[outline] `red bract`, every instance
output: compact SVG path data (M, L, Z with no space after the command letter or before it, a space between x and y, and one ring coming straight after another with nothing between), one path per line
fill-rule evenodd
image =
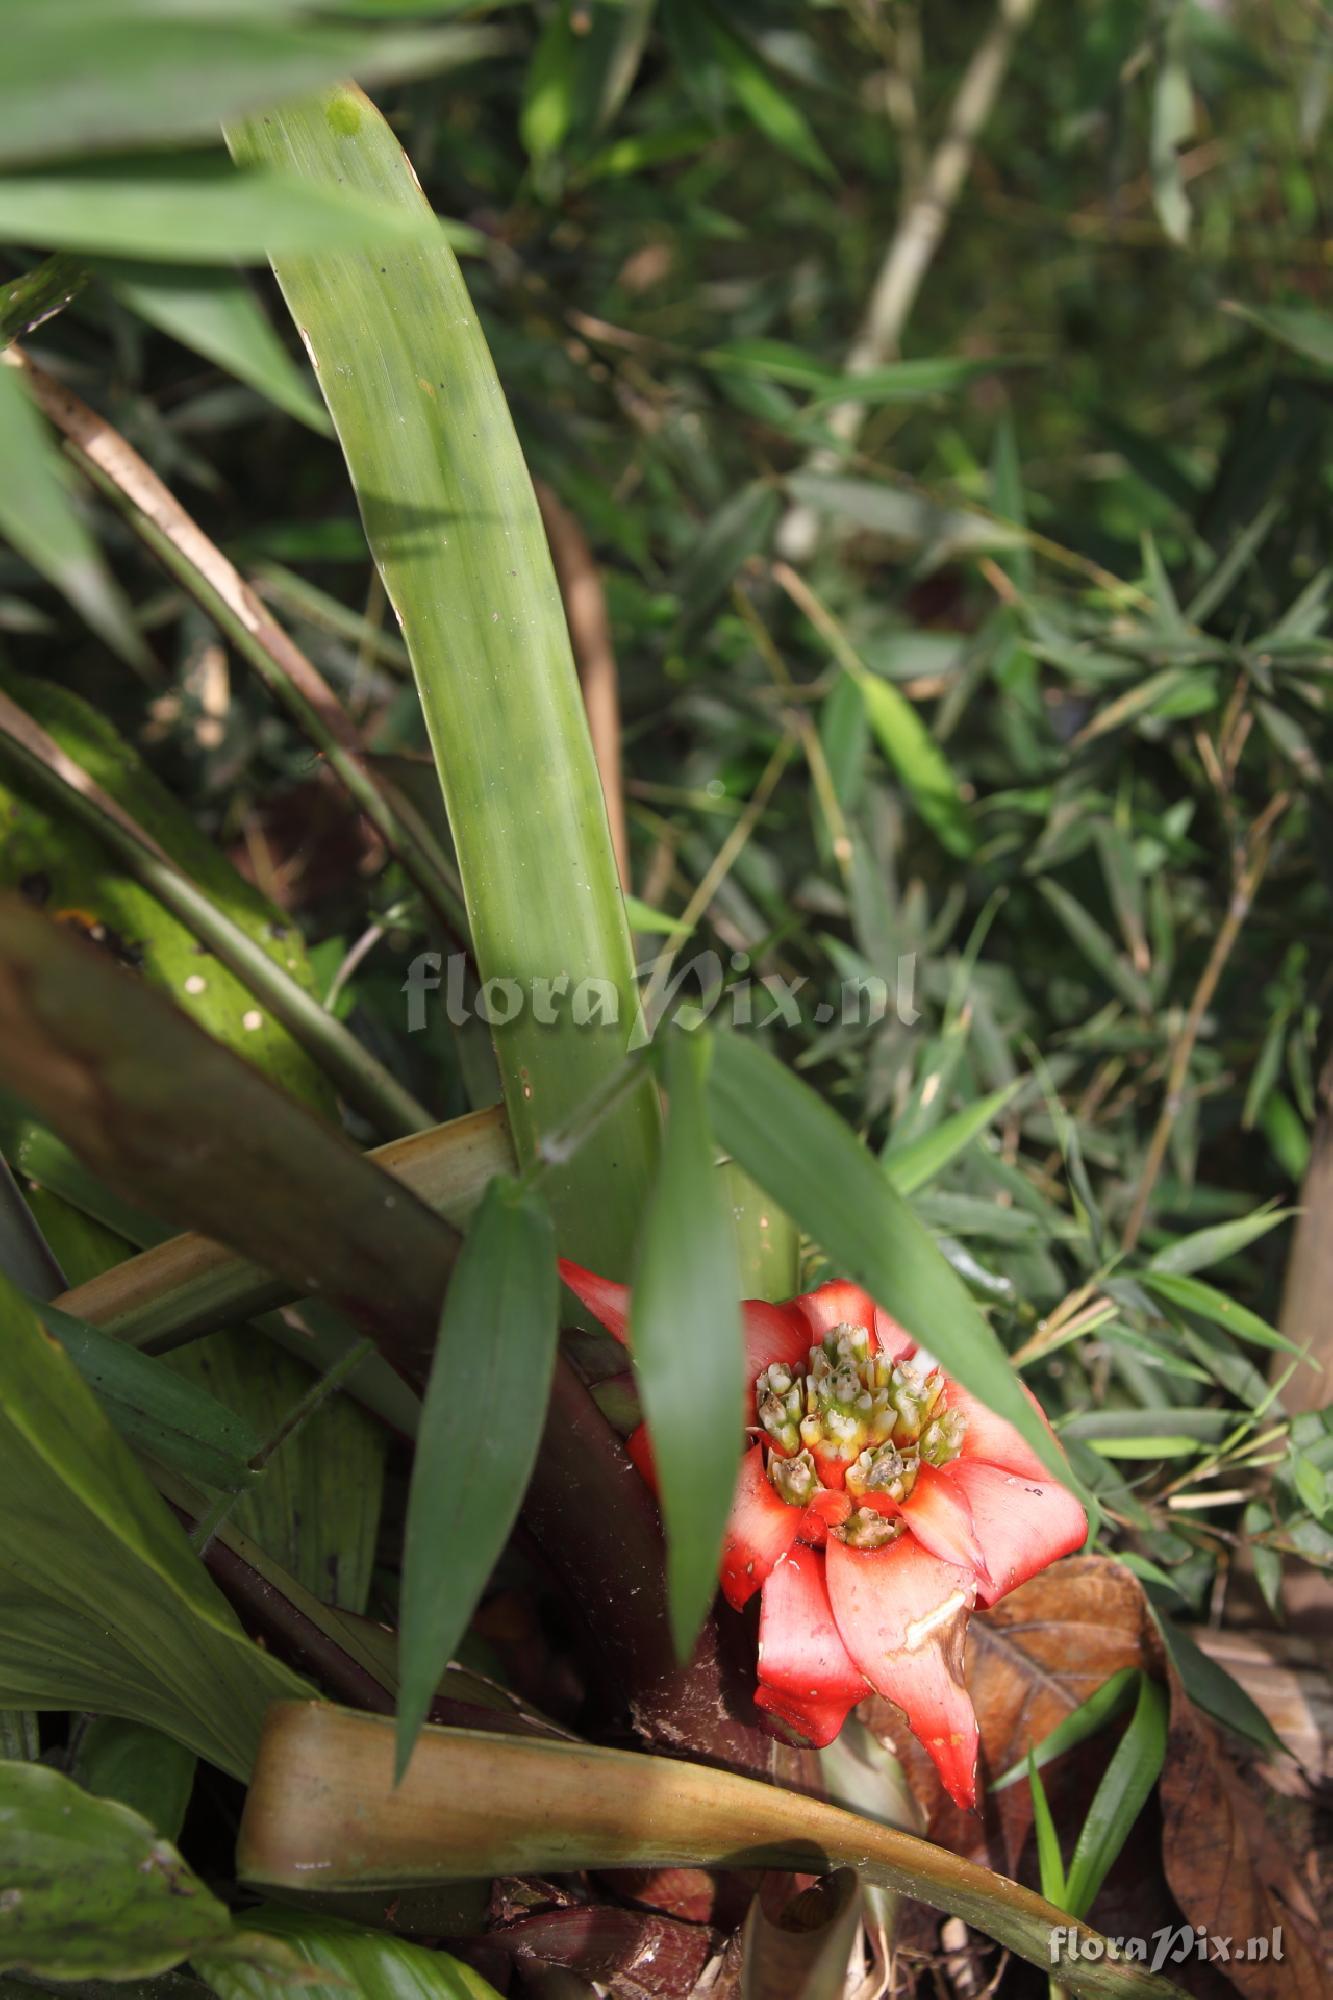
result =
M1085 1541L1084 1510L1010 1425L923 1357L914 1342L860 1287L837 1281L778 1305L749 1300L742 1308L747 1360L746 1431L752 1441L743 1456L723 1547L720 1578L726 1600L737 1609L761 1591L757 1705L790 1735L817 1747L832 1741L853 1707L873 1690L897 1705L933 1759L952 1798L968 1808L975 1803L976 1722L961 1671L967 1615L977 1601L988 1605ZM629 1290L562 1260L563 1280L617 1339L629 1338ZM653 1483L651 1445L641 1424L626 1446L644 1478Z

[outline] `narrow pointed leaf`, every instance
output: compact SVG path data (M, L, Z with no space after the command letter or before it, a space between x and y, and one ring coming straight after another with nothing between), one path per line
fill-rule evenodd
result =
M235 171L224 158L170 155L163 160L142 158L0 178L0 237L86 254L207 263L258 262L271 253L297 250L331 252L350 243L377 244L442 233L429 217L396 215L375 201L331 189L308 187L289 175L261 170Z
M675 1033L666 1043L664 1072L670 1107L661 1165L641 1237L631 1296L631 1335L636 1377L653 1448L667 1537L669 1599L677 1654L686 1658L715 1591L723 1533L734 1490L741 1443L744 1387L739 1274L735 1234L724 1209L713 1166L705 1084L713 1045L704 1036Z
M901 1196L912 1195L938 1177L947 1165L987 1128L1020 1088L1020 1079L993 1092L941 1122L937 1127L898 1145L891 1139L883 1155L883 1167L891 1184Z
M1068 1871L1065 1900L1074 1916L1085 1915L1128 1837L1161 1772L1166 1752L1169 1706L1165 1690L1145 1674L1140 1679L1136 1710L1101 1780L1080 1833Z
M1152 1008L1151 994L1145 980L1116 946L1113 940L1082 903L1059 884L1041 879L1038 889L1080 952L1102 976L1115 993L1137 1012L1150 1013Z
M1294 1211L1289 1209L1267 1208L1232 1221L1210 1226L1175 1240L1154 1253L1148 1267L1156 1274L1189 1274L1233 1256L1290 1219Z
M233 1929L230 1913L195 1876L179 1854L140 1814L110 1799L96 1797L46 1765L0 1762L0 1879L5 1885L5 1902L0 1907L0 1970L22 1971L57 1979L144 1977L172 1968L195 1950L226 1939Z
M0 359L0 458L7 470L0 488L0 532L31 565L67 598L89 626L128 662L141 668L150 660L147 648L91 534L74 505L69 477L56 447L22 385L19 370Z
M443 68L484 55L498 46L494 31L470 26L368 33L364 29L299 20L286 2L266 10L221 6L168 8L149 0L44 0L39 6L4 0L8 57L0 84L0 160L33 160L69 152L72 138L85 151L213 137L220 120L354 73L372 79Z
M621 1060L637 1016L630 938L563 608L532 486L476 312L448 245L419 237L430 212L396 138L375 107L348 88L231 129L235 154L298 179L312 190L343 190L390 207L419 238L309 258L278 254L275 272L311 355L346 457L370 544L412 658L456 847L480 980L515 982L519 1007L505 1023L503 1001L492 1028L517 1157L527 1164L544 1135L585 1105ZM562 1251L615 1277L626 1277L637 1218L647 1194L659 1134L656 1095L646 1077L545 1181ZM555 982L554 1021L539 1019L534 981Z
M1239 302L1227 302L1223 309L1242 319L1295 352L1326 369L1333 370L1333 316L1308 303L1292 306L1280 306L1257 309Z
M1059 1838L1033 1751L1029 1750L1026 1765L1031 1790L1034 1823L1037 1841L1039 1877L1043 1895L1058 1907L1063 1907L1067 1899L1067 1886Z
M880 1167L834 1112L757 1041L730 1033L717 1037L709 1079L710 1110L717 1139L823 1248L846 1275L862 1285L969 1389L1017 1428L1059 1478L1069 1483L1070 1471L1023 1392L1009 1359L958 1277Z
M1230 1332L1237 1338L1268 1349L1298 1355L1303 1351L1260 1317L1215 1287L1176 1271L1148 1269L1137 1274L1138 1280L1145 1288L1179 1307L1195 1313Z
M317 433L326 434L332 427L309 377L298 368L276 334L257 297L243 276L233 270L192 265L110 263L101 270L122 302L149 322L240 380Z
M895 685L865 671L856 677L872 731L884 754L925 821L949 853L964 859L974 850L975 840L967 813L948 761L911 702Z
M405 1769L430 1701L515 1522L540 1444L556 1350L558 1290L553 1229L541 1198L511 1181L493 1181L470 1229L447 1296L423 1407L408 1508L402 1589L397 1769Z
M989 1789L994 1792L1006 1789L1035 1768L1039 1768L1086 1740L1122 1711L1136 1692L1140 1669L1125 1667L1113 1674L1085 1701L1073 1710L1029 1751L1028 1757L1017 1761L991 1783Z
M241 1880L276 1886L306 1885L317 1866L323 1888L438 1881L478 1873L570 1872L581 1868L685 1865L794 1868L812 1874L852 1866L867 1880L955 1914L1046 1971L1051 1929L1071 1921L1031 1891L944 1849L816 1799L706 1765L583 1746L436 1728L424 1730L412 1768L395 1788L393 1726L385 1720L307 1702L274 1707L242 1822L236 1861ZM1172 1983L1106 1956L1071 1952L1061 1982L1080 2000L1179 2000ZM1080 1944L1096 1935L1076 1925Z

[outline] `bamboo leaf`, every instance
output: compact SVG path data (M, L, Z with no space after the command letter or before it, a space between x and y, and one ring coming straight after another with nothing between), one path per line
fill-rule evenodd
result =
M0 1970L23 1971L57 1979L145 1977L171 1968L196 1950L229 1937L231 1915L144 1817L115 1801L93 1796L50 1767L36 1762L0 1763L0 1879L5 1882L6 1900L0 1923Z
M298 368L279 339L252 288L240 274L225 268L109 261L99 268L119 299L142 318L250 386L275 405L321 435L331 431L330 421L309 377Z
M7 473L0 485L0 534L67 598L87 624L129 663L142 668L149 660L146 646L94 540L73 503L67 472L47 431L21 384L18 370L0 360L0 456Z
M985 1131L1021 1086L1020 1078L959 1111L918 1137L896 1144L891 1139L882 1156L884 1170L896 1192L907 1197L929 1184L977 1137Z
M1148 1262L1153 1273L1186 1274L1226 1260L1290 1219L1294 1211L1289 1209L1265 1208L1231 1222L1216 1224L1170 1242L1154 1253Z
M553 1230L542 1201L513 1181L493 1180L470 1229L447 1296L424 1402L408 1507L402 1587L397 1763L399 1774L405 1769L434 1692L513 1526L541 1440L556 1349L558 1291Z
M632 1332L635 1372L652 1443L666 1530L668 1587L674 1641L680 1658L687 1659L714 1594L723 1534L735 1487L742 1436L741 1417L745 1387L739 1302L740 1282L734 1232L723 1208L712 1162L706 1091L712 1045L705 1036L677 1033L665 1043L664 1075L670 1110L659 1175L642 1229L632 1290Z
M1293 351L1324 368L1333 370L1333 317L1310 304L1269 307L1261 310L1238 302L1224 302L1223 309L1246 321Z
M150 0L4 0L0 15L8 55L0 87L0 161L32 160L68 154L72 138L84 151L213 138L219 121L354 73L369 81L472 61L497 48L495 31L466 26L375 33L300 19L290 0L262 10L215 4L172 10Z
M873 481L801 471L788 478L787 489L793 500L811 508L818 514L844 518L865 529L911 548L928 550L935 560L1026 547L1027 533L1009 524L995 521L976 511L947 506L909 490Z
M1043 879L1036 885L1077 948L1119 997L1136 1012L1150 1013L1152 1009L1151 995L1145 980L1116 948L1110 936L1078 900L1059 884Z
M308 259L278 254L274 268L318 370L361 507L366 533L412 657L457 850L480 981L514 981L519 1010L492 1028L518 1161L534 1159L542 1137L591 1100L622 1056L637 1016L631 945L563 610L533 490L477 316L452 253L443 242L418 240ZM392 208L418 233L430 214L396 137L360 93L344 90L232 130L229 139L240 158L279 169L315 189L342 187ZM646 1077L545 1181L563 1252L623 1277L654 1164L659 1125L655 1091ZM546 979L566 994L554 1022L539 1020L533 983Z
M1064 1901L1074 1916L1085 1915L1128 1837L1161 1772L1166 1752L1169 1706L1165 1689L1146 1675L1140 1676L1136 1710L1099 1784L1081 1830L1068 1871Z
M42 1332L32 1308L0 1280L0 1519L0 1707L87 1709L151 1724L237 1777L247 1775L268 1702L300 1693L304 1683L247 1639L174 1521L59 1346Z
M758 479L740 488L703 525L675 576L674 589L680 603L681 641L687 644L699 635L723 599L742 564L767 545L780 508L779 496L770 483Z
M928 825L948 851L961 857L971 854L976 841L949 762L911 702L894 685L867 669L841 624L795 574L782 564L774 573L825 640L831 652L860 692L871 732Z
M717 1038L709 1080L710 1109L717 1138L847 1275L859 1283L973 1393L1016 1426L1058 1477L1071 1484L1069 1469L1025 1395L1008 1358L964 1286L876 1162L829 1107L757 1042L731 1033Z
M237 1866L241 1880L275 1886L305 1885L315 1864L324 1888L436 1881L480 1873L566 1872L582 1868L686 1865L793 1868L812 1873L854 1866L866 1880L956 1914L1044 1970L1050 1968L1050 1931L1072 1921L1032 1892L936 1846L819 1800L704 1765L597 1748L446 1729L424 1730L410 1771L394 1786L394 1726L383 1719L307 1702L274 1708L238 1837ZM1080 2000L1179 2000L1171 1983L1106 1955L1069 1952L1061 1982ZM1096 1935L1075 1925L1081 1946Z
M1224 1328L1238 1338L1268 1349L1299 1355L1302 1351L1259 1316L1210 1285L1177 1272L1149 1269L1138 1273L1138 1280L1149 1291Z
M354 193L305 185L293 176L259 169L236 171L224 157L169 155L160 159L149 156L0 177L0 237L92 255L217 264L260 261L268 254L298 250L330 252L350 244L384 244L441 235L441 225L427 215L404 215Z
M856 676L872 732L924 819L950 854L966 858L976 845L969 821L948 761L910 701L891 683L864 671Z

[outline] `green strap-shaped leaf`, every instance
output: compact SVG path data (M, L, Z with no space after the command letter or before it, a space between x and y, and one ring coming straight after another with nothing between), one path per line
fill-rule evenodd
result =
M556 1350L558 1293L553 1226L539 1196L499 1177L491 1183L467 1237L447 1295L421 1418L407 1519L401 1602L398 1764L404 1768L439 1681L513 1526L540 1444Z
M213 953L205 953L196 934L144 884L75 809L90 793L121 808L143 839L170 860L223 922L309 998L313 983L300 930L237 872L225 854L108 720L78 695L47 679L4 671L0 680L0 767L0 886L21 890L36 905L84 932L103 927L103 948L167 994L218 1041L240 1052L292 1095L330 1116L336 1107L333 1092L318 1068L267 1006L254 1014L253 987ZM47 775L44 781L5 749L28 723L35 726L25 739L63 772L63 785ZM19 1160L39 1180L42 1173Z
M1271 1350L1300 1355L1302 1350L1256 1314L1213 1286L1179 1272L1149 1269L1136 1274L1140 1283L1172 1304L1195 1313L1230 1332L1237 1338Z
M518 1160L532 1160L542 1137L593 1098L624 1052L637 1011L629 935L564 615L535 497L483 333L452 252L439 239L273 260L289 306L311 354L357 491L367 535L410 651L453 831L480 981L500 981L492 1027ZM410 224L429 214L412 171L384 118L357 90L344 89L229 130L233 151L319 189L341 189L389 205ZM563 1251L614 1276L627 1276L635 1228L650 1182L660 1128L655 1093L647 1079L617 1105L573 1158L550 1171L545 1182Z
M299 1694L305 1684L246 1637L179 1528L57 1343L44 1333L28 1303L0 1279L0 1612L0 1707L84 1708L150 1723L236 1776L247 1775L268 1703Z
M230 1914L146 1819L119 1802L94 1796L46 1765L22 1762L0 1764L0 1877L6 1892L0 1908L0 1970L24 1971L59 1979L142 1977L170 1969L196 1949L225 1940L233 1929Z
M674 1640L680 1657L687 1657L714 1595L723 1533L732 1499L742 1436L744 1373L739 1307L740 1283L735 1232L723 1206L714 1166L705 1090L713 1044L705 1036L676 1033L665 1044L664 1072L670 1108L660 1171L644 1224L632 1290L632 1341L636 1376L652 1443L666 1530L669 1601Z
M821 1246L845 1273L859 1283L973 1393L1016 1426L1058 1477L1070 1484L1070 1471L1024 1394L1007 1355L956 1274L870 1154L826 1104L756 1040L731 1033L717 1037L709 1081L710 1108L717 1139Z
M456 1245L452 1229L342 1138L99 951L12 897L0 897L0 1080L72 1145L91 1169L149 1212L200 1229L287 1278L299 1294L315 1289L376 1337L405 1373L424 1366Z

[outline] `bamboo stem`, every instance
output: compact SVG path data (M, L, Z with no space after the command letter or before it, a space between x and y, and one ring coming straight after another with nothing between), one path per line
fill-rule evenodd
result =
M1234 892L1199 979L1184 1022L1172 1048L1168 1065L1162 1109L1149 1144L1134 1202L1122 1239L1123 1250L1132 1250L1138 1242L1183 1099L1190 1063L1204 1016L1243 927L1268 864L1273 826L1291 801L1285 793L1274 798L1250 831Z
M973 53L951 107L945 131L907 205L881 265L860 329L845 360L846 374L865 375L892 360L924 280L935 257L970 170L978 139L995 106L1019 37L1034 15L1039 0L1000 0L991 27ZM812 508L801 504L790 509L779 527L777 546L788 561L807 561L818 541L819 518ZM826 412L825 423L844 447L854 444L866 420L865 405L845 402ZM840 462L840 452L825 450L813 456L809 470L826 473Z

